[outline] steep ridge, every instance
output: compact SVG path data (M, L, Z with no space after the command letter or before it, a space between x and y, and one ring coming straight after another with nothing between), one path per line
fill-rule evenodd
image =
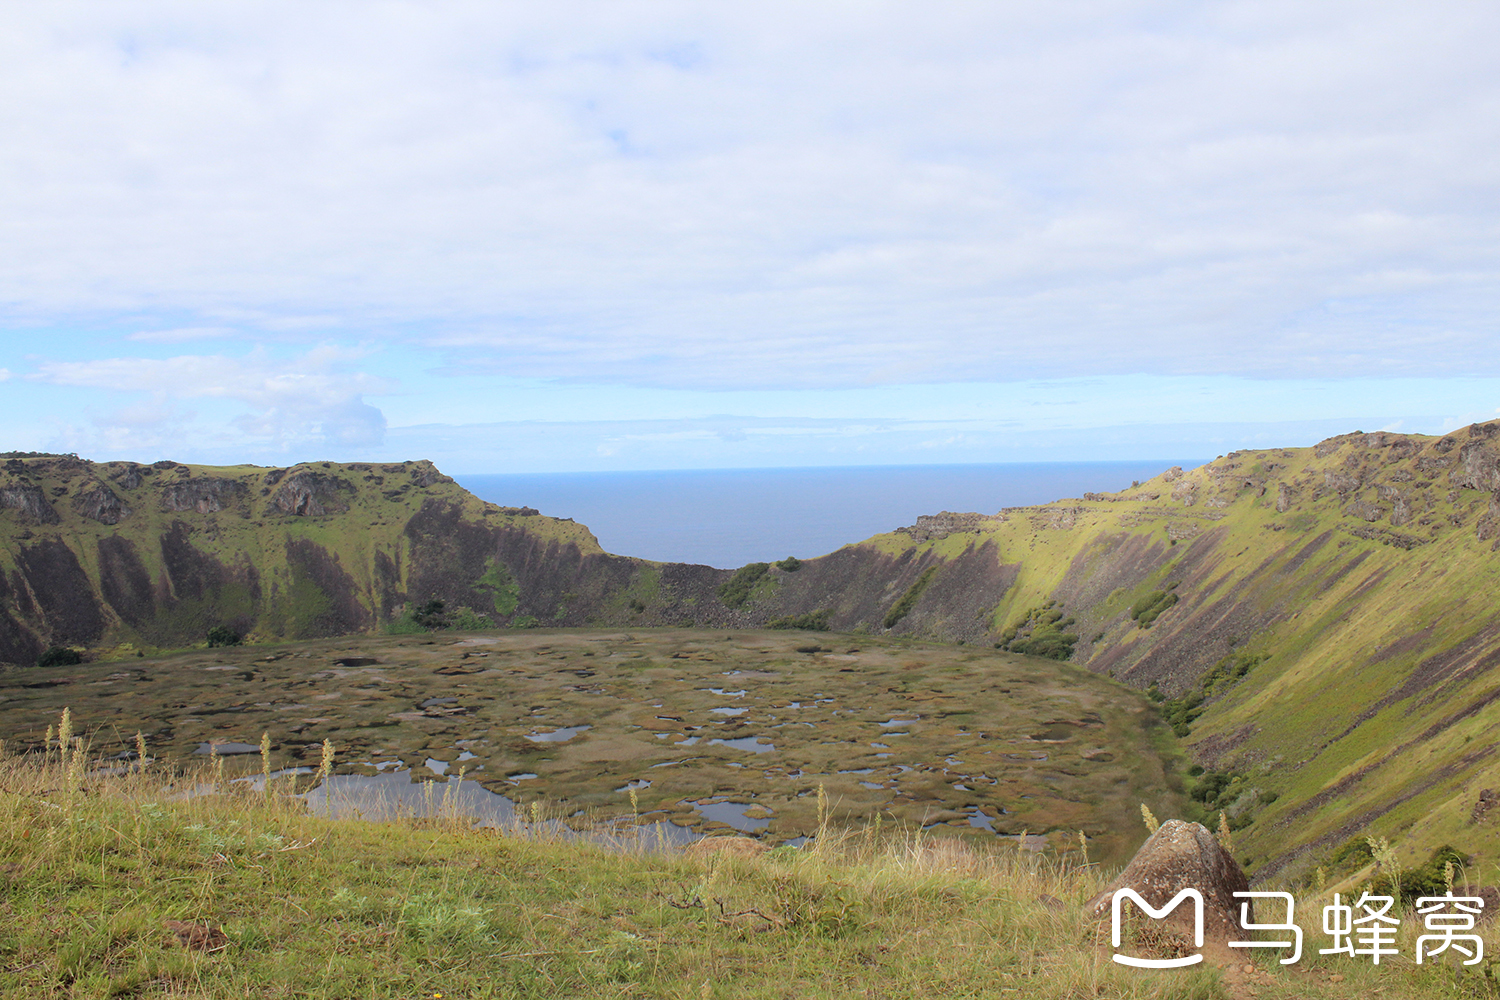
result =
M1159 691L1167 712L1177 711L1188 750L1201 764L1238 777L1230 815L1246 825L1236 839L1261 876L1307 874L1330 850L1355 836L1389 836L1410 860L1445 842L1493 859L1500 837L1488 808L1500 783L1496 746L1500 673L1500 423L1489 423L1438 438L1386 433L1341 435L1311 448L1238 451L1188 473L1177 468L1122 492L985 515L945 513L809 563L777 594L777 615L828 608L833 628L880 627L882 613L926 575L926 585L891 630L1052 651L1137 687Z
M221 625L259 640L321 637L380 628L415 602L443 600L449 609L466 608L498 624L545 619L548 624L581 625L608 616L605 602L653 588L664 574L709 591L718 573L705 567L681 567L668 574L642 562L607 555L586 527L525 508L498 507L475 499L426 462L372 465L312 463L285 469L90 462L71 456L10 456L0 469L0 660L27 665L51 645L145 650L200 643L209 629Z
M282 469L89 462L69 456L11 456L0 475L0 661L28 664L48 645L93 646L97 653L198 643L218 623L261 639L314 637L383 628L433 598L504 625L815 625L979 643L1067 659L1157 695L1194 758L1223 775L1238 847L1257 875L1303 875L1351 836L1388 836L1412 856L1445 842L1495 858L1500 832L1488 808L1500 783L1493 702L1499 698L1500 422L1437 436L1350 433L1309 448L1238 451L1192 471L1173 469L1124 491L987 514L946 513L803 562L752 567L743 573L609 556L582 525L477 501L424 461L388 465L313 463Z

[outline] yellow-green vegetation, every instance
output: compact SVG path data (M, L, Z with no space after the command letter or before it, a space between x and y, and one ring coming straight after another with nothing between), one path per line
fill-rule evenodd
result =
M31 668L2 676L35 685L0 687L0 728L15 745L37 749L65 706L102 753L130 751L137 730L168 758L186 759L216 740L253 748L267 732L281 764L316 765L325 739L341 747L339 773L372 776L395 765L434 778L433 763L527 807L534 800L607 818L632 813L699 829L723 829L702 807L728 803L747 808L771 842L809 834L817 827L817 789L824 786L844 816L953 830L980 839L1028 833L1067 845L1083 829L1096 859L1124 860L1144 838L1135 813L1143 799L1168 816L1186 808L1175 742L1142 695L1073 666L946 644L821 632L656 629L624 632L532 630L472 635L366 636L279 645L202 649L169 657L79 665L39 677Z
M864 543L871 556L908 566L936 557L952 568L990 551L984 622L927 614L939 635L1010 643L1034 610L1055 599L1076 619L1072 661L1141 689L1155 686L1189 753L1212 767L1241 774L1264 803L1236 837L1236 855L1260 873L1309 879L1328 854L1352 837L1386 837L1405 865L1419 865L1444 843L1491 863L1500 856L1500 814L1479 802L1480 791L1499 788L1500 616L1493 597L1500 589L1500 423L1463 428L1443 438L1385 433L1343 435L1310 448L1237 451L1195 470L1174 470L1125 490L988 515L938 538L891 533Z
M769 619L766 624L769 629L776 629L816 631L828 631L832 612L828 610L820 610L799 615L780 616Z
M382 824L310 814L286 778L260 786L226 781L211 771L172 774L163 762L109 778L87 772L76 752L0 756L0 862L5 920L0 922L0 992L13 997L352 998L690 997L695 998L994 997L1192 1000L1393 997L1442 1000L1495 995L1483 973L1389 958L1382 966L1317 954L1316 900L1304 895L1299 916L1311 944L1298 965L1284 969L1262 954L1245 955L1254 972L1203 967L1157 973L1113 964L1106 923L1089 919L1082 907L1111 877L1080 849L1046 855L881 827L841 828L828 816L818 841L750 856L711 852L700 860L625 834L609 844L556 838L548 825L476 830L457 812ZM1397 947L1412 955L1410 918Z
M1130 617L1143 629L1149 628L1162 613L1176 604L1179 598L1175 591L1176 584L1172 584L1167 590L1153 591L1131 606Z
M772 580L768 575L770 564L762 562L748 564L737 570L730 580L719 587L717 592L720 600L728 607L737 608L744 606L758 589L763 590Z
M940 567L931 565L923 571L886 614L883 624L886 629L891 628L907 615L930 584Z
M1403 866L1420 866L1444 843L1487 863L1500 856L1499 745L1500 659L1500 422L1433 437L1385 433L1340 435L1311 448L1237 451L1195 470L1173 469L1124 491L981 515L946 513L819 558L726 571L608 557L582 526L480 503L423 462L384 466L307 464L286 470L88 463L63 456L15 456L2 465L0 515L7 529L0 555L0 659L23 664L71 646L95 657L131 657L194 641L221 625L255 642L374 629L437 598L502 626L680 624L725 630L826 621L831 633L890 633L1056 657L1156 695L1182 750L1211 771L1236 775L1253 809L1234 816L1236 853L1256 877L1310 878L1351 837L1385 838ZM992 712L997 690L971 680L952 690L929 658L914 668L882 668L880 698L937 690L975 712ZM213 716L172 708L181 733L228 724L265 710L242 689ZM356 727L372 752L399 729L368 687L340 696L370 709ZM814 766L827 772L833 753L882 741L838 731L850 717L818 720ZM48 674L10 681L12 702L51 696L74 668L57 659ZM835 667L822 650L818 677L838 677L845 706L854 702L863 667ZM801 750L785 713L741 720L784 727L742 735ZM579 774L603 761L610 778L645 758L569 757L567 747L554 756ZM624 688L587 703L594 681L575 674L579 711L617 712ZM621 665L618 677L652 678L679 659L649 655ZM294 701L302 732L315 733L331 710L321 703ZM931 771L921 801L974 803L958 796ZM632 741L657 740L659 719L628 719ZM759 782L769 759L760 753L737 770ZM656 715L671 716L686 690L669 691ZM822 633L784 640L821 649ZM495 766L535 771L502 754ZM805 675L786 699L804 703ZM590 715L548 721L571 727ZM505 697L535 694L522 684Z
M1016 653L1058 660L1068 660L1079 640L1079 635L1068 630L1075 625L1077 619L1065 615L1063 609L1058 608L1055 601L1048 601L1039 607L1028 610L1023 618L1004 632L996 646Z

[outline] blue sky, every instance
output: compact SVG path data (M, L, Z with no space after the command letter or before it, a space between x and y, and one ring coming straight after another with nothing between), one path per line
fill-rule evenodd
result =
M88 457L268 463L430 457L452 473L1208 457L1239 447L1304 444L1355 428L1437 433L1500 414L1500 60L1500 7L1469 3L774 3L556 3L57 3L7 7L0 58L0 449L76 451Z

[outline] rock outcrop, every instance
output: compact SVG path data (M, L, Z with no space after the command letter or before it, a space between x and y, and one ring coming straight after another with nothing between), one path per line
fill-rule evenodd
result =
M1146 840L1129 864L1105 890L1084 905L1095 918L1110 919L1112 897L1117 890L1130 888L1157 909L1167 905L1182 889L1193 888L1202 893L1204 904L1204 954L1211 959L1234 959L1227 942L1241 937L1239 919L1242 903L1232 893L1250 891L1245 873L1203 825L1179 820L1168 820ZM1194 928L1191 901L1185 901L1162 920L1162 925L1190 939Z
M39 486L27 484L9 484L0 487L0 508L10 508L21 512L37 522L44 524L57 524L60 518Z
M75 495L73 502L73 509L82 516L106 525L115 525L130 515L131 509L103 483L97 482Z
M314 472L302 471L293 474L280 482L272 496L272 503L281 512L297 516L320 516L347 511L350 507L341 494L353 494L354 488L348 481L338 477Z
M219 512L248 494L248 488L242 483L232 479L210 477L185 480L163 486L161 493L161 507L163 511L180 512L193 511L203 514Z

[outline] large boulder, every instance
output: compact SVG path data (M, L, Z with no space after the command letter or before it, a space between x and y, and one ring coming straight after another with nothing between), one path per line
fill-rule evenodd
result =
M1123 871L1099 894L1084 905L1095 917L1110 920L1112 897L1117 890L1131 888L1153 907L1160 909L1186 887L1201 891L1204 902L1204 954L1212 960L1236 961L1226 943L1240 939L1240 907L1249 900L1237 900L1232 893L1249 891L1248 880L1239 866L1203 825L1179 820L1167 820L1146 841ZM1189 939L1192 935L1193 917L1191 900L1182 902L1156 926L1168 927ZM1137 911L1133 901L1126 909Z

